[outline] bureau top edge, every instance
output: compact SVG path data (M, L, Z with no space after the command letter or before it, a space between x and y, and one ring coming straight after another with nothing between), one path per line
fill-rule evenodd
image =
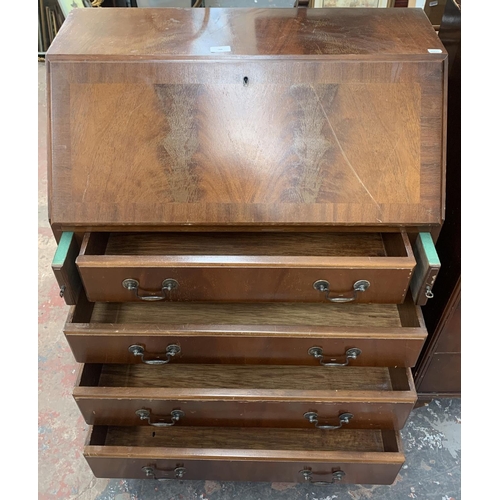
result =
M210 8L184 9L177 8L147 9L114 8L110 9L74 9L69 15L47 53L47 60L132 60L235 60L248 57L258 59L274 58L301 59L377 59L394 60L422 58L433 60L445 59L447 53L422 9L281 9Z

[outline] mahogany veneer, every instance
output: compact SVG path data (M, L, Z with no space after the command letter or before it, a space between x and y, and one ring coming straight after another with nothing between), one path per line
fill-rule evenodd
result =
M52 265L63 296L72 307L63 330L81 370L73 395L87 423L92 425L84 454L96 478L182 479L391 484L405 460L399 434L415 402L416 394L410 368L414 366L428 334L419 305L429 300L440 264L433 246L444 216L447 55L425 14L418 9L73 9L47 53L49 123L49 218L60 247Z

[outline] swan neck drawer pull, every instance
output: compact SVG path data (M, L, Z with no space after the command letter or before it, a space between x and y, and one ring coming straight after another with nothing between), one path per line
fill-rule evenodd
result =
M152 422L151 420L153 417L151 413L148 409L143 408L136 411L136 415L139 416L140 420L147 420L148 425L159 427L167 427L175 425L181 418L185 416L184 412L181 410L173 410L170 414L171 422L166 422L164 421L170 417L162 417L158 416L153 418L161 421Z
M333 430L342 428L343 424L348 424L353 417L353 414L349 413L343 413L339 415L339 425L326 425L328 424L320 425L319 422L319 418L317 413L313 412L306 412L303 417L311 423L314 423L316 428L320 429L329 430Z
M335 297L331 297L330 285L328 281L324 280L319 280L313 283L313 288L320 292L325 293L325 297L328 301L336 303L341 303L352 302L356 300L359 292L365 292L370 286L370 282L366 280L360 280L356 281L353 285L353 289L347 293L351 296L345 296L345 294L339 294Z
M304 469L299 472L303 477L305 481L311 484L318 485L330 485L342 480L346 474L341 470L336 470L331 472L331 481L312 481L313 474L315 474L312 470L308 469Z
M145 359L146 352L144 346L136 344L129 346L128 351L135 356L140 356L143 363L151 365L162 365L170 362L171 358L181 353L181 349L180 346L173 344L167 346L165 354L166 358L164 359L152 358L154 359Z
M138 280L129 278L122 281L122 285L126 290L134 291L136 297L144 301L154 301L165 300L167 297L166 293L177 289L179 287L179 283L174 279L170 278L166 279L162 282L160 291L161 295L140 295L139 292L140 288L140 284Z
M321 347L310 347L307 353L315 358L319 359L321 365L326 366L348 366L351 359L355 360L361 355L362 351L358 348L350 348L346 350L345 355L345 362L343 363L336 362L336 359L332 359L328 361L324 361L323 350Z
M142 467L142 471L146 474L146 478L148 478L160 481L165 481L178 479L182 479L187 471L185 467L179 466L173 469L168 470L158 469L154 466L146 466ZM156 471L164 473L169 473L173 472L175 477L157 477Z

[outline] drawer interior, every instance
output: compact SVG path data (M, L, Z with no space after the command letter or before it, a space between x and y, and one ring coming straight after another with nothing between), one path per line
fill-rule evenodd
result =
M94 426L90 439L89 446L118 446L141 447L225 449L318 451L400 452L395 432L389 430L341 429L334 432L327 432L315 429L244 428L190 427L172 427L168 429L140 427Z
M357 327L380 328L417 328L421 326L418 315L418 309L408 300L402 304L336 304L290 303L188 303L172 302L167 304L158 302L152 303L89 303L83 300L75 309L71 319L72 323L154 324L175 325L269 325L327 327L333 328L338 327L352 328Z
M201 233L114 233L86 233L82 244L81 255L151 256L155 255L170 256L194 255L271 256L352 257L407 257L412 252L405 233L277 233L262 232L256 233L209 232Z
M189 366L174 364L154 366L142 364L129 365L117 364L90 364L84 366L78 387L120 387L151 388L174 387L181 391L185 389L212 389L216 390L233 389L249 390L318 391L410 391L412 388L405 368L355 367L343 368L334 368L299 366L237 365L218 365L198 364Z

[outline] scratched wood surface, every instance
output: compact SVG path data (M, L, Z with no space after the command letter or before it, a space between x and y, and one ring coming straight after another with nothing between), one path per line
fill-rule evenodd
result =
M210 46L231 46L231 52L223 55L283 56L290 55L363 55L384 58L401 55L427 55L427 48L432 45L444 49L437 38L426 15L418 9L399 9L375 15L365 10L336 9L330 12L300 9L225 9L219 8L199 9L176 9L98 10L84 9L71 12L48 52L47 57L50 61L67 59L126 58L131 60L152 59L169 59L173 57L221 57L221 53L210 53ZM111 43L119 37L121 44ZM316 37L311 38L312 31Z
M229 55L199 56L211 44L219 43L214 30L202 31L201 40L187 28L201 21L200 13L131 9L116 16L78 14L67 24L74 29L63 32L50 57L51 63L51 222L69 227L113 227L121 224L160 226L251 225L440 224L442 217L444 54L428 54L428 47L443 50L424 14L403 9L361 10L313 9L306 15L299 9L280 14L254 10L222 13L229 20L217 30L234 49ZM178 20L169 32L170 43L161 42L153 31L140 40L139 33L148 25L167 27L170 18ZM111 43L126 27L137 44L137 57L121 43ZM235 19L246 27L243 37L231 37L229 28ZM283 33L285 40L276 47L276 33ZM159 60L159 46L167 48ZM100 38L104 49L93 44ZM89 42L89 32L97 36Z

